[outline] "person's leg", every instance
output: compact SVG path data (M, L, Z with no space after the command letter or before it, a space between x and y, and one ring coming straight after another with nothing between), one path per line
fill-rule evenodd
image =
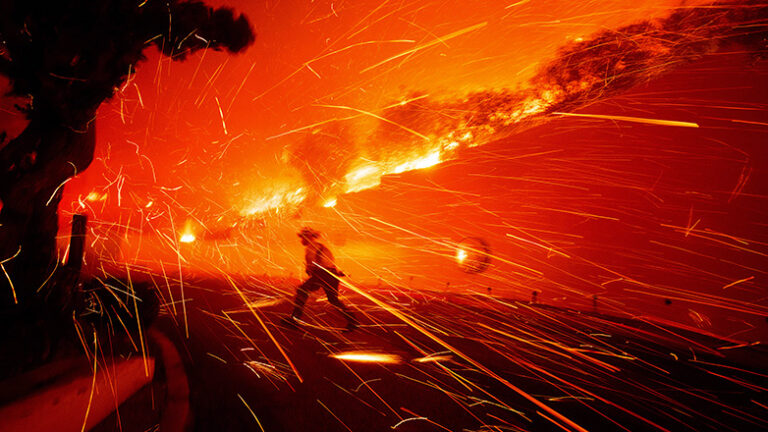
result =
M347 306L342 303L338 297L338 291L339 281L334 276L332 280L328 279L323 281L323 287L327 298L330 304L331 304L338 309L348 322L348 327L356 326L357 320L351 310Z
M310 278L298 287L294 301L294 307L293 311L291 315L294 318L300 318L303 313L303 309L309 295L310 282L312 279Z

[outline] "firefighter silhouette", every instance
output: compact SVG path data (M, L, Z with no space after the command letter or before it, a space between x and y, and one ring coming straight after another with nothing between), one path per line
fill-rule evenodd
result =
M298 234L302 244L305 248L305 270L309 278L298 287L295 298L293 311L287 322L292 325L296 325L296 320L301 318L304 306L311 292L322 288L330 304L337 308L347 321L346 331L354 330L358 324L356 318L349 308L338 299L339 278L345 274L336 268L333 255L325 245L319 241L320 233L306 226Z

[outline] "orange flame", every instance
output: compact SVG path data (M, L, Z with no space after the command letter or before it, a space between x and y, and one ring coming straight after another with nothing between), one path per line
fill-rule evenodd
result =
M306 200L307 195L304 187L298 187L291 189L289 184L284 184L279 190L266 197L260 197L254 200L251 200L247 206L241 210L241 215L246 216L258 215L272 211L277 212L284 208L292 206L298 206Z
M194 233L192 221L189 218L185 223L184 228L180 234L179 242L184 243L191 243L195 241L196 237Z

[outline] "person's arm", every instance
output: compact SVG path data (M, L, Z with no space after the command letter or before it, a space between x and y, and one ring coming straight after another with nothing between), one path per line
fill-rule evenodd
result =
M345 274L336 266L334 257L332 253L328 247L322 246L322 247L318 254L322 256L320 264L324 267L329 271L337 276L345 276Z
M334 270L336 269L334 257L332 253L329 248L323 246L322 253L323 251L323 264L326 268L330 270Z

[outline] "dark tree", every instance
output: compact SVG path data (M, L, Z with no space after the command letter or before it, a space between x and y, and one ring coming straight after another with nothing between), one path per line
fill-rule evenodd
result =
M0 311L48 301L48 296L63 296L54 292L57 259L56 236L58 229L57 208L62 195L62 183L86 169L92 161L95 143L94 121L97 108L114 93L144 58L143 51L154 45L165 55L180 61L194 51L207 48L239 53L254 41L254 35L247 19L226 8L213 9L198 1L158 0L70 0L66 1L20 0L0 0L0 73L10 80L12 96L25 96L30 103L20 108L29 120L28 126L19 136L7 142L0 141L0 261L5 272L0 271Z

